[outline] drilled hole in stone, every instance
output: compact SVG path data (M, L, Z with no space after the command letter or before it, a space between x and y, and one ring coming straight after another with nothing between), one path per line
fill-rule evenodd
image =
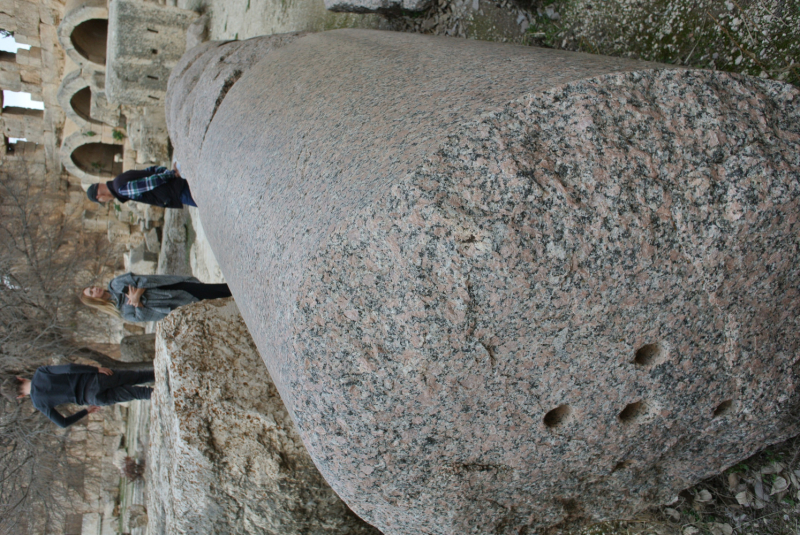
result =
M715 418L726 415L728 413L729 413L732 407L732 400L726 400L719 404L714 411L713 416Z
M623 424L629 424L634 422L640 418L645 414L645 405L643 401L639 401L627 405L620 413L618 417Z
M655 363L656 359L661 355L662 347L658 344L648 344L643 346L636 351L634 359L634 363L641 366L647 366Z
M632 462L628 460L624 461L621 461L616 463L611 472L612 474L620 470L622 470L626 468L632 464Z
M566 423L569 419L571 412L569 405L560 405L546 414L544 418L544 424L550 428L556 428Z

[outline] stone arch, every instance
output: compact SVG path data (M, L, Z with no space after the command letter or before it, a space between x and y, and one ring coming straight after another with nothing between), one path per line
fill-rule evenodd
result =
M67 54L74 62L83 67L90 67L97 70L104 70L106 58L106 46L108 27L108 11L105 0L73 0L67 3L66 13L58 28L58 39Z
M108 180L122 172L122 161L117 161L117 155L122 156L124 146L120 143L105 143L93 136L86 136L80 131L74 133L65 139L61 147L60 153L62 165L70 173L79 178L84 185Z
M91 102L93 97L92 90L89 81L82 77L80 71L76 70L65 76L61 84L57 93L57 99L66 116L82 128L92 124L101 124L98 119L92 118L91 113Z

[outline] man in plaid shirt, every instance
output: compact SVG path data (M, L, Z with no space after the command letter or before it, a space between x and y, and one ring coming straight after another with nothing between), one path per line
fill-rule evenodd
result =
M196 206L187 181L181 177L177 164L172 171L162 166L155 166L142 170L132 170L124 172L111 181L91 185L87 191L87 195L90 200L100 203L107 202L115 198L122 203L132 200L138 202L168 208L181 208L185 205Z

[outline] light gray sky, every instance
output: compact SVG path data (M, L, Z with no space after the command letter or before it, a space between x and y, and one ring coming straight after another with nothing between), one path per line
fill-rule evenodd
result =
M13 36L7 36L5 37L0 37L0 50L8 52L16 53L18 48L22 48L26 50L30 49L30 45L16 43L16 42Z
M38 109L44 109L43 103L38 101L32 101L29 93L8 91L3 89L3 107L18 107ZM16 53L19 48L26 49L30 49L30 45L17 44L12 35L5 37L0 37L0 50L8 52Z

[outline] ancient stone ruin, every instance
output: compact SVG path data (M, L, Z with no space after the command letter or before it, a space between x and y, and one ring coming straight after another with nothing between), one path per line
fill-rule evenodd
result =
M336 535L379 535L378 531L354 515L329 487L312 462L258 354L232 299L198 303L182 308L161 323L157 337L156 382L151 415L151 447L148 459L148 533L173 535L234 533L249 534L279 533L285 535L316 533Z
M722 73L671 69L626 60L453 39L348 30L317 34L273 36L235 43L207 43L188 53L173 72L167 94L169 130L179 159L186 165L208 235L254 340L313 460L332 487L357 514L387 534L535 532L586 520L628 516L650 505L670 502L681 490L770 444L798 434L798 204L800 200L800 93L785 84Z

